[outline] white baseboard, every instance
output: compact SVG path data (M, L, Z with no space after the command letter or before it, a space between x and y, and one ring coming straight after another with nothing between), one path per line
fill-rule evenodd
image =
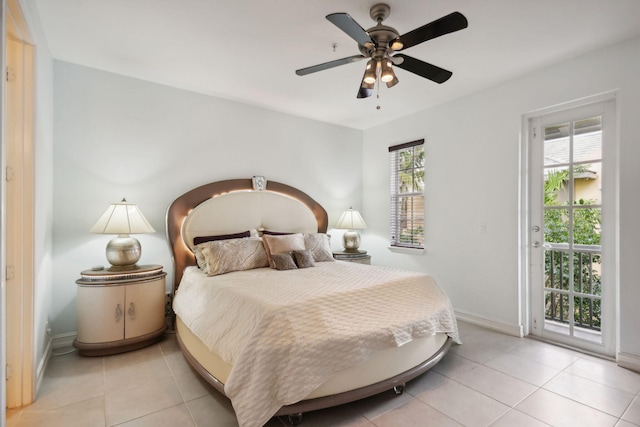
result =
M52 344L53 340L52 338L48 338L42 359L39 363L36 374L36 397L40 388L40 387L43 380L44 374L52 353Z
M493 330L517 337L524 337L524 330L522 325L504 323L490 319L460 310L455 310L456 318L463 321Z
M626 353L622 352L618 352L617 357L617 364L622 367L636 371L640 373L640 358L639 356Z
M52 343L52 348L53 350L72 347L73 342L77 334L74 331L69 333L61 334L53 336Z

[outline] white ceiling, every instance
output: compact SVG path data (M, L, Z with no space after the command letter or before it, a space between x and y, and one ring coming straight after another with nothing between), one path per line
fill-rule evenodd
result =
M566 59L640 34L640 0L388 0L392 13L384 23L397 29L400 35L457 10L469 20L469 28L412 47L403 53L452 71L453 78L441 85L396 68L400 83L391 89L380 88L380 98L355 99L366 62L357 62L302 77L295 75L297 69L359 53L356 42L324 18L328 13L347 12L365 29L375 24L369 16L369 8L379 1L345 0L35 0L48 45L54 58L98 69L350 127L364 129L486 88Z

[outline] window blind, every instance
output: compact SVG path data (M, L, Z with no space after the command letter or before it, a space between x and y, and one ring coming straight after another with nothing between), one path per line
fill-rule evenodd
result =
M389 147L390 159L391 196L390 205L390 246L424 249L424 162L425 158L424 147L424 139L422 139Z

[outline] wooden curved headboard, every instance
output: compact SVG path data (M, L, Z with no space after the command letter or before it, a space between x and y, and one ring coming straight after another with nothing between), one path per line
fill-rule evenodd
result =
M173 284L173 291L177 289L183 274L184 269L189 266L196 265L195 256L186 243L183 234L183 225L188 215L198 206L211 199L230 193L240 191L246 192L254 189L252 179L235 179L215 182L198 187L185 193L174 200L167 209L166 220L166 230L168 242L172 255L174 271ZM304 192L285 184L269 181L264 190L254 192L272 192L287 196L300 202L308 208L316 219L318 232L326 233L328 225L328 217L324 208Z

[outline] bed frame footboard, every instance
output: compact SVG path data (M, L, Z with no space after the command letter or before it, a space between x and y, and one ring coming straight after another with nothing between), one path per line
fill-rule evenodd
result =
M288 416L293 426L301 422L303 413L332 407L359 400L393 389L396 394L403 394L406 383L429 370L439 362L448 351L452 344L452 340L449 336L438 351L422 363L398 375L370 385L341 393L302 401L281 407L276 416ZM176 332L177 341L180 348L189 364L210 384L219 392L226 396L224 389L224 384L207 371L191 354L182 341L178 332Z

